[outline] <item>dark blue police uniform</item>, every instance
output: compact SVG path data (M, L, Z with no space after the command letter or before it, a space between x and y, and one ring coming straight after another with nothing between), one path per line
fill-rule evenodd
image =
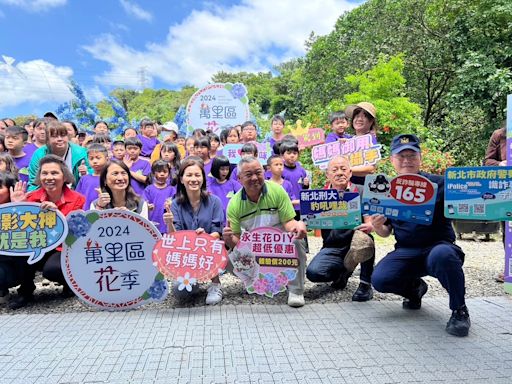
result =
M451 224L451 220L444 217L444 178L440 176L420 172L418 173L438 185L433 222L429 225L417 224L389 218L386 223L392 227L396 241L395 250L386 255L376 266L372 276L372 283L375 289L381 292L398 294L406 298L413 298L421 276L429 275L437 278L441 284L449 292L449 305L451 310L457 310L465 304L465 280L462 268L465 256L461 248L455 245L455 234Z

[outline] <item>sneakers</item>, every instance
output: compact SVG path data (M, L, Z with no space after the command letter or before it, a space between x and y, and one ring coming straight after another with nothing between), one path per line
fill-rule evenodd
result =
M344 270L337 279L332 282L331 285L332 288L338 290L344 290L347 285L349 277L352 275L352 271Z
M421 308L421 300L428 290L428 286L423 279L418 279L419 281L418 285L412 292L412 296L404 298L402 305L404 309L417 310Z
M458 309L459 310L454 310L446 326L446 331L451 335L461 337L467 336L469 331L470 325L470 319L468 310L465 305Z
M361 302L365 302L371 300L373 297L373 291L371 285L366 283L360 282L360 283L357 289L354 293L352 297L352 301Z
M0 304L4 304L8 303L10 295L9 294L9 290L7 289L3 290L0 290Z
M206 305L214 305L222 301L223 295L221 287L221 284L215 283L211 283L207 290Z
M287 304L291 307L301 307L305 305L305 300L303 294L297 294L290 291L288 295L288 300Z
M349 271L354 271L357 265L370 259L374 256L375 252L375 247L373 239L368 235L361 231L355 229L354 233L349 250L345 256L344 260L344 264L345 268Z

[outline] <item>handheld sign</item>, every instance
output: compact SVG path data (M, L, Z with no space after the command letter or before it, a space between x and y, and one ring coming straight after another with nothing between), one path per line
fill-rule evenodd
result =
M445 194L444 211L445 217L455 219L468 219L502 221L512 221L512 167L498 166L493 167L472 167L448 168L445 175Z
M326 169L330 159L338 155L344 155L348 157L350 162L351 167L366 165L375 165L381 158L381 152L380 154L381 145L377 143L375 137L370 134L365 134L367 135L358 136L348 139L342 143L338 141L330 143L319 145L312 148L312 158L314 165L320 167L320 169Z
M366 176L363 197L363 214L372 214L379 213L384 215L389 218L428 225L432 223L434 212L438 186L426 178L418 174L405 174L392 178L382 174Z
M188 230L184 231L179 231L164 235L155 245L153 252L153 260L160 272L167 277L176 280L180 283L177 289L182 290L192 291L192 286L199 282L206 282L224 272L228 261L226 248L224 246L224 242L206 233L198 234L195 231Z
M241 157L241 150L244 144L227 144L223 146L222 152L223 156L226 156L231 164L239 164ZM254 142L258 150L258 159L261 164L266 165L268 159L272 154L272 149L268 142L264 143L258 143Z
M8 203L0 205L0 218L1 222L0 243L0 254L7 256L30 256L27 260L28 264L34 264L43 258L45 253L59 246L67 236L68 228L65 216L59 210L40 210L40 204L36 203L23 202L21 203Z
M133 308L152 301L161 301L167 296L168 288L166 280L153 264L152 253L155 244L161 236L157 228L149 221L130 211L113 209L98 211L75 211L68 215L69 232L62 252L61 265L66 281L76 295L86 304L100 309L119 310Z
M321 128L311 128L303 133L299 134L295 134L295 136L299 142L298 146L300 150L320 144L323 144L325 141L325 131Z
M284 232L279 229L271 227L262 227L249 231L243 232L235 250L231 252L229 256L233 266L233 273L241 279L248 293L254 293L272 298L277 294L286 290L287 283L295 279L299 262L293 234Z
M201 88L192 95L187 105L186 111L187 115L187 133L191 134L194 129L200 128L206 130L210 130L214 133L219 134L224 127L240 124L250 119L250 114L248 102L247 89L242 83L214 83Z
M300 194L300 202L301 220L305 222L309 229L351 229L361 224L361 216L360 197L358 193L350 192L340 192L335 189L322 190L303 190Z

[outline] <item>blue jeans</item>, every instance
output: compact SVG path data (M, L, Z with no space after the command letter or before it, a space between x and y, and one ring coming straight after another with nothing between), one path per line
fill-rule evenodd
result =
M397 294L407 298L412 297L419 278L428 275L436 277L444 288L448 291L450 309L455 310L465 304L465 279L462 267L465 256L461 248L454 244L447 242L442 242L427 248L406 248L398 247L383 258L376 266L372 279L372 283L375 289L381 292Z
M344 258L349 249L349 245L345 247L335 248L322 248L318 254L314 257L308 266L306 272L306 277L313 282L329 282L337 280L340 275L346 271L344 264ZM375 255L372 258L362 263L361 264L361 268L360 279L362 282L371 283L375 259Z

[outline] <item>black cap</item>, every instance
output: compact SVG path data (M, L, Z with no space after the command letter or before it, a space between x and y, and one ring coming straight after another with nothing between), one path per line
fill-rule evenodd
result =
M420 140L416 135L412 134L401 134L393 137L390 148L392 155L396 154L404 150L408 149L412 150L416 152L421 152L420 145Z
M56 114L50 111L46 112L43 116L43 117L48 118L48 117L51 118L55 118L53 119L58 120L58 118Z

